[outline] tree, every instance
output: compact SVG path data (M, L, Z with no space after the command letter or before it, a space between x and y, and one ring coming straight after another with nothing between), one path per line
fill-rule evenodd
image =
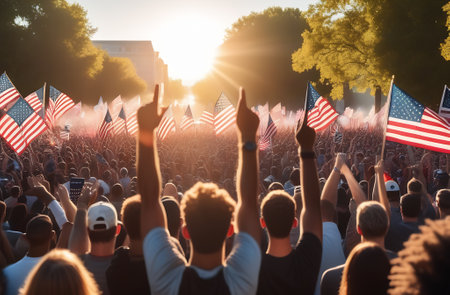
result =
M41 87L44 82L48 82L75 99L88 103L96 103L100 95L111 98L118 94L133 96L145 90L146 83L136 75L135 70L128 59L109 57L106 52L97 48L91 43L90 38L95 31L88 23L85 10L77 4L69 4L64 0L35 0L25 1L3 0L0 4L0 39L2 43L0 50L0 71L6 70L20 92L25 95Z
M169 104L173 102L175 100L179 100L183 99L188 92L187 87L182 84L182 80L178 79L177 80L169 79L168 83L164 85L165 89L164 94L164 104L168 105Z
M450 64L445 62L439 51L440 45L446 37L445 16L442 10L444 0L429 1L415 0L323 0L318 4L311 6L306 15L310 29L303 33L303 46L293 56L293 69L300 72L314 68L320 70L320 81L331 83L332 89L331 94L332 98L342 98L344 83L348 83L350 88L364 93L369 88L374 95L377 86L380 86L384 94L388 94L391 76L395 74L395 83L414 97L428 105L435 106L439 100L443 85L450 75Z
M447 27L447 31L449 31L449 34L445 41L445 43L441 44L442 54L442 55L447 61L450 60L450 1L445 5L444 5L443 9L447 14L447 21L446 25Z
M302 43L301 33L307 29L307 23L300 10L291 8L284 9L277 7L271 7L260 13L253 13L240 19L232 25L226 33L225 41L219 48L213 71L204 79L193 86L193 92L199 102L208 105L213 104L223 90L234 102L237 97L239 86L244 86L248 94L249 104L263 104L267 101L273 105L281 101L289 107L300 107L305 96L307 81L318 79L318 73L314 70L299 74L294 72L291 67L291 55Z

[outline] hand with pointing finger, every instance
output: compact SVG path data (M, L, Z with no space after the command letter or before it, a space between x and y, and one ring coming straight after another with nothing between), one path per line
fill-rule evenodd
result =
M149 133L153 133L153 132L158 126L164 114L168 107L159 107L159 85L155 86L153 101L139 108L137 115L137 117L139 128L139 132Z
M256 137L257 130L259 125L259 119L258 115L251 110L247 105L245 92L242 87L240 90L240 97L238 102L236 120L237 126L240 133L241 139L244 141L255 141Z

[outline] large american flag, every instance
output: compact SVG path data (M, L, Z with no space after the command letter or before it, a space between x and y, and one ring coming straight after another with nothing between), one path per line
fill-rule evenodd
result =
M44 92L45 86L42 87L24 98L29 104L33 109L35 112L39 112L43 107L44 97Z
M310 127L315 129L315 131L319 131L324 129L336 120L338 116L338 114L326 99L318 94L318 93L310 83L308 83L306 108L308 112L307 115L307 123Z
M194 125L194 121L191 109L189 105L188 105L184 115L182 118L180 125L180 129L183 130L185 130Z
M133 135L133 136L137 133L138 129L137 118L137 110L127 116L126 125L128 134Z
M109 110L107 110L106 114L103 121L98 130L98 134L101 139L104 140L109 136L113 130L112 118L111 117Z
M175 121L173 117L172 111L170 106L169 106L162 118L157 130L157 134L158 138L162 141L172 132L176 131Z
M445 84L443 94L439 110L439 115L446 119L449 123L450 121L450 89Z
M6 106L14 101L20 97L20 95L18 91L14 86L7 75L5 71L0 77L0 108L5 108Z
M420 103L393 84L391 90L390 95L391 102L389 108L388 122L386 128L386 140L388 140L435 151L446 153L450 153L450 124L443 118L430 109Z
M200 118L199 119L200 123L203 123L209 125L213 125L214 127L214 115L211 113L205 110L202 114Z
M217 101L215 105L214 111L215 113L214 124L216 135L222 134L226 129L234 124L236 120L236 112L234 107L224 93L221 94Z
M126 131L126 117L125 112L123 106L122 106L118 115L116 119L114 120L113 127L114 134L118 134L122 133Z
M42 119L23 98L19 97L19 98L3 117L0 119L0 134L15 152L20 155L35 138L45 131L47 127Z
M63 93L52 86L50 86L49 95L49 103L46 112L46 121L47 125L51 128L54 126L56 121L65 113L75 105L72 99L64 93Z
M259 148L261 151L265 150L271 146L272 137L276 134L277 130L277 128L275 124L272 119L271 115L269 114L267 127L259 141Z

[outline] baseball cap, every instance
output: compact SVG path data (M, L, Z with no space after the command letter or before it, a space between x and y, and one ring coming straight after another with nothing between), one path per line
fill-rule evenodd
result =
M400 191L399 185L394 181L392 180L390 180L386 182L385 181L386 191L390 192L388 191Z
M106 202L101 201L96 203L89 207L88 212L88 226L89 230L107 230L117 225L117 215L115 207L111 204Z

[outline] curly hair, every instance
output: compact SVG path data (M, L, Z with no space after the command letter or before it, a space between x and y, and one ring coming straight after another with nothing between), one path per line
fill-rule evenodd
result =
M391 280L389 294L393 295L402 294L412 295L421 294L425 295L430 294L450 294L450 216L443 220L427 221L426 225L421 227L421 233L413 234L405 244L405 248L399 252L399 257L393 261L394 265L391 272L390 279Z

